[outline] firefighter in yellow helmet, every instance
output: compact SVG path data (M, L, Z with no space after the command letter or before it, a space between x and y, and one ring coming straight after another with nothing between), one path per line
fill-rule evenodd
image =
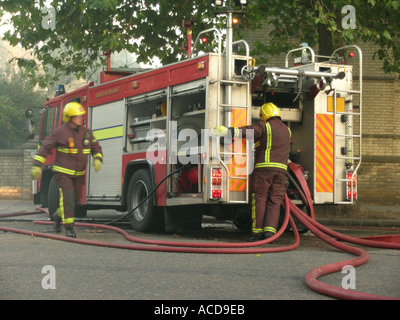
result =
M81 198L85 182L85 171L89 155L91 154L93 158L93 166L96 172L101 169L103 158L102 149L91 130L83 126L83 119L86 112L84 108L80 103L75 102L71 102L64 106L62 117L64 124L54 130L50 136L43 143L34 158L31 176L34 180L40 178L42 171L41 167L46 161L46 156L55 148L56 154L52 170L56 179L60 191L59 208L55 213L50 213L55 223L55 232L61 232L61 222L63 222L67 237L76 237L73 227L74 223L74 211L76 206Z
M260 110L260 117L262 121L258 122L253 125L237 128L233 127L229 128L222 126L217 126L214 130L214 135L225 136L238 137L246 138L246 133L248 129L253 130L255 143L255 163L251 178L252 216L252 234L249 241L259 241L271 237L276 233L279 220L280 208L286 191L287 168L291 138L291 134L290 130L281 120L281 114L279 109L274 103L265 103Z

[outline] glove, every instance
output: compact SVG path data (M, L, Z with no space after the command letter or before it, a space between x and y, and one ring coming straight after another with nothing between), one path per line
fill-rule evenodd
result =
M33 166L30 173L33 180L37 180L37 179L41 178L42 172L42 171L41 167L37 166Z
M224 126L218 126L213 129L213 134L216 136L226 136L228 133L228 128Z
M102 162L98 159L94 159L92 164L96 172L97 172L101 169L102 165Z

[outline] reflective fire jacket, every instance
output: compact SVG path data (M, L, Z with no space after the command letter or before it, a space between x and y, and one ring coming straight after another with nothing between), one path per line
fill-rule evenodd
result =
M102 148L94 137L91 130L83 126L76 129L71 128L68 124L65 124L60 127L56 128L50 136L43 143L34 158L34 165L40 166L46 162L46 156L56 147L56 154L54 164L52 168L53 171L75 176L84 175L89 155L92 154L93 158L102 161L103 159Z
M273 117L264 122L262 121L251 125L238 128L233 127L229 128L233 137L235 138L239 137L246 138L246 133L250 129L254 130L255 152L255 169L268 169L287 172L287 167L290 148L290 144L292 141L290 129L281 121L279 117Z

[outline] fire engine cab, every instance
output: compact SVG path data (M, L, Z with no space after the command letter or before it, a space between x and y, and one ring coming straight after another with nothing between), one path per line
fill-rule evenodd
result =
M223 141L212 134L212 129L218 125L238 127L259 121L259 109L263 103L273 102L281 109L282 119L290 127L294 140L291 151L291 161L303 174L315 204L352 204L357 196L357 171L361 162L362 51L356 46L341 48L328 57L317 57L311 47L303 46L288 52L285 67L257 66L249 53L249 47L245 41L232 41L232 15L228 13L226 35L214 27L199 34L187 59L159 68L131 74L116 72L108 68L102 74L101 83L96 86L92 83L71 92L60 92L43 107L39 139L40 144L61 123L63 106L72 101L80 102L86 110L85 125L91 129L102 147L104 156L103 167L98 173L88 164L84 197L80 200L77 215L85 215L86 209L112 208L123 212L136 208L129 216L132 228L139 231L150 232L200 226L203 214L231 220L240 228L250 219L249 200L249 177L253 168L253 145L251 139L236 138L232 141ZM58 207L58 188L52 172L53 154L47 158L40 181L34 181L35 202L49 208L50 215ZM196 56L196 50L200 50L201 38L206 35L215 38L216 51ZM352 67L346 59L349 50L354 50L360 65ZM288 182L288 195L301 204L297 191ZM354 68L359 73L357 90L353 81ZM242 47L240 54L233 49L237 47Z

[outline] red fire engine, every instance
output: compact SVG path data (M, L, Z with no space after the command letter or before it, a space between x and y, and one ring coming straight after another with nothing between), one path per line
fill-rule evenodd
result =
M260 106L266 102L273 102L281 108L282 118L289 126L295 139L291 152L292 167L300 168L303 175L308 177L307 184L314 203L352 204L357 196L357 171L361 162L362 52L357 46L341 48L328 57L317 57L309 46L303 46L288 53L284 68L256 66L245 41L232 42L232 15L227 13L227 32L223 51L223 33L214 28L201 32L194 43L192 52L186 60L155 69L129 74L113 71L109 68L102 73L100 85L91 83L71 92L60 92L43 107L39 138L39 144L61 123L63 106L72 101L80 102L86 108L85 125L91 129L103 148L104 163L100 172L95 174L89 163L86 178L86 190L77 210L77 215L85 215L86 209L112 208L121 211L129 211L137 207L129 216L133 229L141 231L157 231L200 226L203 214L233 221L240 229L250 221L249 200L249 176L251 172L253 147L250 140L236 138L233 143L223 143L210 133L216 125L241 127L258 120ZM35 202L49 208L50 214L58 207L57 185L51 170L54 154L48 158L40 181L34 181ZM215 52L194 56L201 43L200 39L205 35L214 37L217 44ZM354 67L359 73L357 90L353 82L353 67L346 62L346 51L355 49L359 65ZM287 194L294 200L302 198L293 184L303 184L291 173ZM243 53L234 52L234 47L244 47ZM294 65L289 62L294 57Z

